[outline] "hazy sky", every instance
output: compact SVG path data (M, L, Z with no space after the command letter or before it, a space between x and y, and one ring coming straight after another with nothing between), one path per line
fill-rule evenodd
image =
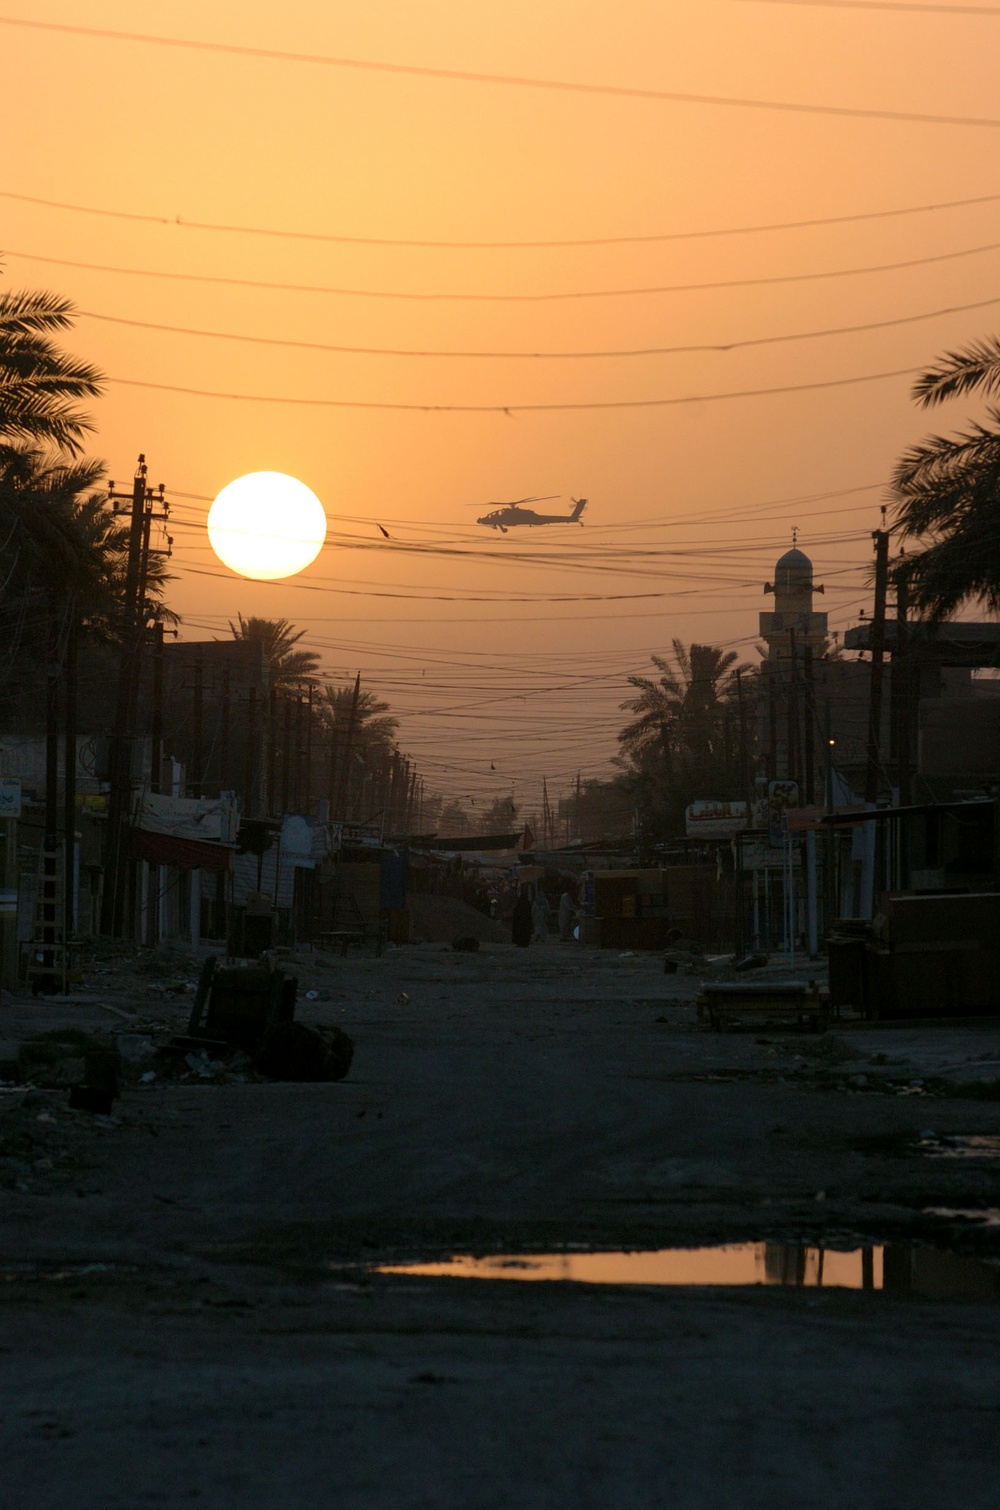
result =
M606 773L627 677L676 636L753 649L762 585L797 524L838 630L864 602L871 533L894 457L929 428L908 399L909 373L941 351L996 328L1000 190L999 16L729 0L517 0L491 7L460 0L134 2L0 1L2 16L370 62L842 109L998 120L990 127L568 92L201 51L2 25L0 236L7 285L61 290L84 310L71 344L111 376L92 446L116 480L129 478L140 449L175 503L173 606L184 615L186 638L221 632L238 611L293 619L339 682L361 671L402 716L401 742L432 786L482 801L510 789L533 806L542 774L558 791L576 775ZM292 473L318 492L332 521L328 547L293 585L248 584L217 563L202 528L211 497L238 474L267 468ZM495 536L473 522L489 501L548 493L589 497L586 527ZM744 228L901 210L996 194L993 202L774 231ZM518 406L600 404L673 400L649 407L520 410ZM28 204L18 194L147 220ZM962 406L933 420L945 429L966 419ZM196 229L178 220L281 233Z

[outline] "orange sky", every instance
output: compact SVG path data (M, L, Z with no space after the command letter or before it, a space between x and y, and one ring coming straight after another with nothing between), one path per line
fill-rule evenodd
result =
M996 326L993 308L939 316L883 329L707 352L585 358L502 357L501 353L616 351L761 340L912 316L996 297L996 250L885 272L725 289L522 302L422 300L287 291L93 271L38 260L405 294L535 295L786 277L930 258L999 242L997 203L803 229L614 245L496 249L350 245L111 219L0 198L0 241L9 285L59 289L85 310L71 343L114 378L235 394L376 404L512 406L707 397L660 408L470 414L245 402L111 384L98 406L94 448L116 480L128 478L140 449L176 504L173 604L190 638L221 631L236 612L286 616L302 627L337 681L361 671L402 716L401 741L431 785L482 802L511 789L532 807L543 774L553 787L608 770L626 677L677 636L752 648L763 583L797 523L838 629L857 615L881 489L899 451L929 428L907 398L908 378L713 402L706 396L907 370ZM405 241L549 241L723 230L1000 195L1000 129L652 101L398 75L0 27L5 193L177 220ZM368 0L364 6L306 0L133 3L0 5L2 16L394 63L711 95L942 115L995 117L1000 18L710 0L535 0L488 8L450 0ZM294 473L319 494L331 518L330 544L294 585L247 584L217 564L201 528L212 495L238 474L266 468ZM538 493L589 497L586 528L495 537L473 523L487 501ZM290 342L492 356L383 355L320 351L115 325L95 316Z

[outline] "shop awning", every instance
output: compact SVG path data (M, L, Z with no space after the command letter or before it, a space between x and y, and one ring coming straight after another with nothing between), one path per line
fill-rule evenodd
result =
M231 869L233 849L221 843L180 838L175 836L133 829L131 839L131 851L134 858L146 860L159 865L176 866L186 869L202 869L210 871L225 871Z

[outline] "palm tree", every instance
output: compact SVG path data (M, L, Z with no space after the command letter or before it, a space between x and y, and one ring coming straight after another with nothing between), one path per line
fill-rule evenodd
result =
M267 664L271 689L286 694L304 686L316 686L318 681L319 658L315 653L295 648L305 635L305 630L295 631L287 619L269 619L239 614L236 626L230 621L229 626L234 639L261 644Z
M992 612L1000 609L1000 408L989 406L985 422L975 422L966 430L950 436L933 435L906 452L896 466L891 487L897 507L896 521L902 536L927 541L919 550L904 557L892 570L896 581L908 588L912 606L934 618L942 618L970 598L981 598ZM977 392L989 397L1000 393L1000 338L988 337L961 351L947 353L916 380L911 395L922 408L932 407L954 397Z
M0 576L0 623L8 652L4 662L9 676L18 658L29 682L36 670L31 652L42 622L72 598L76 617L114 619L119 585L116 578L125 536L94 491L104 467L99 462L79 460L83 436L94 424L79 406L79 399L99 396L104 379L97 369L63 352L52 336L71 327L74 310L69 300L47 292L0 292L0 544L3 566Z
M323 699L320 705L320 717L331 731L343 736L351 724L353 711L352 750L364 757L377 750L388 753L394 748L398 719L388 714L390 705L368 690L359 690L355 709L355 688L351 686L338 687L328 683L323 690Z
M75 308L67 299L46 292L0 292L0 452L24 445L60 450L76 456L80 452L83 434L94 427L91 418L77 406L80 399L99 396L104 379L97 369L64 353L52 338L52 333L70 328Z
M672 643L676 670L665 658L655 655L651 658L660 675L657 679L638 676L628 677L629 684L637 689L639 695L625 700L620 707L640 715L619 733L619 741L626 756L639 757L659 745L665 754L688 756L701 763L717 754L719 739L723 729L725 708L735 689L737 673L750 673L750 666L736 666L737 653L695 643L688 648L677 638Z
M677 638L672 643L673 663L661 656L652 656L659 678L636 676L628 678L637 695L622 702L622 708L638 715L618 736L622 753L616 761L624 774L619 779L621 790L634 801L644 835L651 840L683 831L685 807L692 801L705 796L724 798L741 796L743 783L739 716L737 706L738 676L753 674L749 666L737 664L737 653L695 643L687 647Z

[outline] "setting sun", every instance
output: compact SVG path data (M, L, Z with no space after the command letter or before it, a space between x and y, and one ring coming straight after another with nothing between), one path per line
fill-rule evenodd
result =
M285 578L300 572L314 560L325 541L327 522L322 503L308 487L289 475L273 472L257 472L241 476L220 491L210 509L207 526L212 547L223 563L244 577L265 580Z

